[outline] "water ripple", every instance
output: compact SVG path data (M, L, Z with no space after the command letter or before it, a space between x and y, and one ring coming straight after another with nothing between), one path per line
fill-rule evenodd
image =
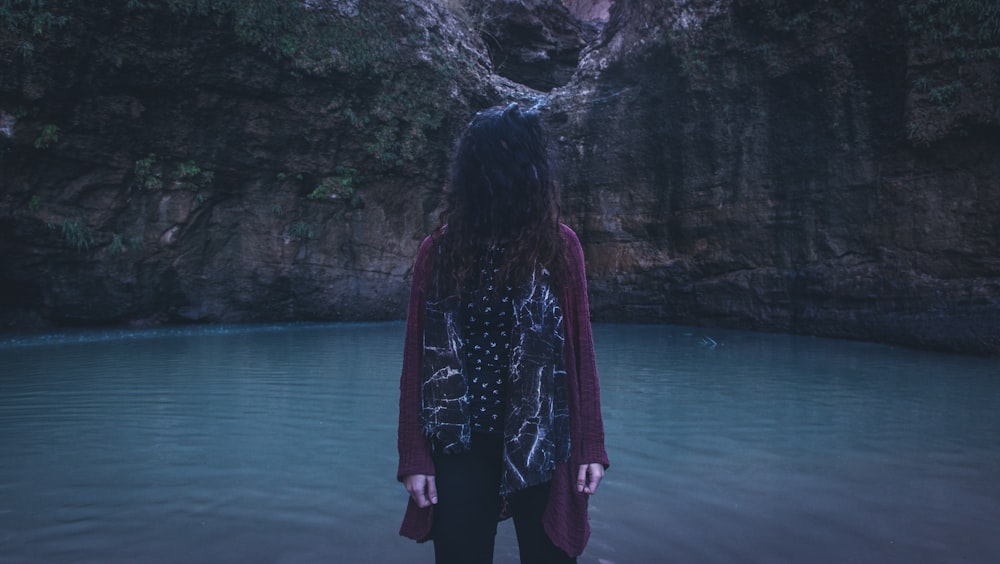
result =
M395 430L402 323L178 328L157 331L85 332L15 338L0 341L0 553L4 562L406 562L431 560L430 548L395 536L406 495L395 479ZM996 360L924 353L862 343L676 327L599 325L595 329L611 468L600 493L592 501L593 538L581 563L959 562L1000 562L1000 402ZM497 562L516 562L509 523L502 524Z

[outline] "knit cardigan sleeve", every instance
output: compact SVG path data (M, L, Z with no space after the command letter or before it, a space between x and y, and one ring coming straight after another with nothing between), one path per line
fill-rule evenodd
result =
M570 309L566 318L571 326L567 328L567 337L571 343L568 352L574 356L567 364L574 367L576 373L570 388L574 397L570 404L577 409L576 416L572 418L575 429L573 447L575 462L579 464L599 463L608 468L609 460L606 452L603 419L601 409L599 381L591 325L585 264L582 247L576 234L567 225L562 225L568 266L567 303Z
M542 520L545 531L554 544L571 556L577 556L582 553L589 539L588 494L576 492L576 480L579 466L596 462L608 467L609 461L605 448L603 422L600 405L600 391L592 336L583 251L577 236L568 226L562 225L567 269L563 283L563 302L566 340L565 357L570 412L571 446L570 461L554 469L548 501Z
M423 434L419 420L419 414L423 335L423 322L427 287L433 265L431 249L433 245L432 237L427 236L421 245L414 263L412 283L407 315L402 367L400 383L399 416L397 442L399 456L397 479L401 481L405 476L415 474L434 475L434 470L429 439Z

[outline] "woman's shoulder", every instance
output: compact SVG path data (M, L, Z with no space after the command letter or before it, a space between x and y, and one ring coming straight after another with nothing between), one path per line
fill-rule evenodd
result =
M418 258L428 256L433 248L434 248L438 240L447 231L447 223L436 228L430 233L425 236L418 250L417 256Z
M582 247L578 237L574 230L567 225L562 223L560 223L561 234L564 242L567 256L574 261L578 258L582 258Z
M414 259L414 274L418 276L425 276L430 269L433 262L433 252L436 238L434 233L425 236L420 245Z
M422 241L419 247L418 251L418 255L421 255L427 253L433 245L436 236L432 233L425 236Z

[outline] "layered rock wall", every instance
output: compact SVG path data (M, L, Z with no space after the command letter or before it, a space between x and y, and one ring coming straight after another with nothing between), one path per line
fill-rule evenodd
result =
M1000 349L1000 122L998 58L955 55L978 39L934 40L931 31L915 29L895 2L829 4L720 1L630 2L615 6L603 44L586 56L574 84L558 92L550 104L563 146L566 212L579 225L590 259L595 315L604 319L683 322L868 339L973 351ZM932 94L960 84L959 91L944 102Z
M399 318L406 295L406 278L416 245L432 219L453 137L472 111L502 97L492 83L483 45L436 2L327 2L318 27L310 30L328 41L323 50L297 58L237 34L234 10L187 15L153 3L135 8L118 1L107 7L62 4L68 21L34 36L31 31L1 36L0 109L8 126L2 146L0 205L3 316L9 328L64 324L357 319Z
M474 110L513 99L544 106L561 160L565 217L585 241L595 319L727 326L875 340L970 352L1000 352L1000 188L999 47L996 34L974 33L977 13L988 23L998 10L974 2L946 15L934 0L787 3L752 0L499 2L486 20L477 0L309 1L291 12L265 0L243 3L218 0L180 9L184 2L19 3L21 14L1 13L0 43L0 317L10 330L65 324L371 319L399 318L404 312L410 263L421 238L436 222L447 157L455 136Z

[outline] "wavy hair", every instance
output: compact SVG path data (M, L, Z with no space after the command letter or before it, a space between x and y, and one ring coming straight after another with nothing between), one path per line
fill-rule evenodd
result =
M563 243L560 228L559 191L553 176L553 165L548 148L548 139L540 116L535 110L522 111L516 103L503 107L494 107L477 113L459 138L452 161L445 193L445 205L436 234L436 242L440 247L438 267L451 274L451 292L459 296L475 272L478 258L489 249L502 248L503 255L497 276L497 286L522 284L540 267L548 268L554 283L559 284L564 270Z

